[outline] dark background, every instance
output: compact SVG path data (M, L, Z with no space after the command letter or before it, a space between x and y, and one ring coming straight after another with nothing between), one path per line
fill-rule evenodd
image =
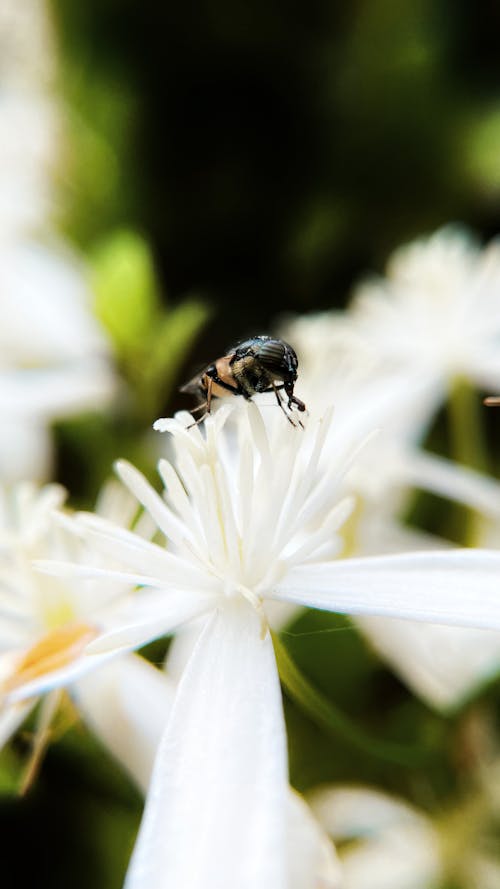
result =
M120 167L113 184L103 174L103 183L81 192L73 204L73 231L84 246L113 224L131 224L145 233L154 249L164 288L173 301L193 291L209 299L214 309L213 324L200 348L202 361L218 355L235 337L267 330L281 311L306 311L344 303L353 281L366 270L381 269L390 250L401 243L450 221L463 221L486 237L499 229L500 165L499 39L500 6L493 1L474 4L452 0L356 0L347 4L316 0L306 4L263 0L247 3L218 0L179 4L129 0L54 0L66 63L61 84L74 104L112 146ZM75 180L82 176L76 156Z

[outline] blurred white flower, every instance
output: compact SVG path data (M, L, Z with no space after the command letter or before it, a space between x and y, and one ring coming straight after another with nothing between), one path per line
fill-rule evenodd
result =
M52 92L56 58L48 4L42 0L4 0L0 12L0 409L3 415L0 436L0 484L27 478L43 480L50 474L51 448L48 426L52 420L106 404L115 388L110 362L110 348L92 315L91 296L81 265L61 242L50 235L52 215L56 204L56 174L60 168L63 143L62 112Z
M152 744L147 735L147 720L142 729L136 714L143 715L147 702L147 689L154 683L154 693L164 696L165 708L159 716L165 723L172 694L168 678L137 656L128 655L109 665L106 656L87 656L85 645L112 624L112 616L131 595L130 585L80 582L70 583L34 571L32 560L43 556L78 558L84 555L84 545L65 529L57 512L66 496L64 490L53 484L37 490L32 484L22 483L10 489L0 488L0 747L5 744L41 698L45 696L38 715L37 739L47 735L63 689L67 689L78 702L92 727L108 740L100 709L105 694L108 720L115 719L116 734L109 746L116 755L125 748L136 756L137 768L149 773ZM137 511L136 502L114 483L105 487L99 509L127 524L133 524ZM135 527L142 533L147 534L153 529L147 516L138 518ZM84 684L82 677L99 666L99 684ZM120 724L129 726L127 731L117 731Z
M4 89L0 88L0 239L12 240L16 236L46 228L49 217L54 212L55 200L54 180L61 141L59 113L53 100L47 96L28 89Z
M290 322L284 332L297 349L300 369L299 382L301 396L312 409L333 400L335 404L334 422L338 423L340 436L365 435L369 423L380 428L363 449L348 475L348 487L358 495L354 516L347 524L346 546L349 555L367 555L423 549L449 548L451 544L402 523L400 519L412 488L427 490L469 506L489 519L485 528L499 528L500 486L498 481L421 449L418 444L422 431L420 396L425 389L419 386L416 378L377 365L375 358L350 352L347 315L331 312L297 318ZM497 674L500 668L500 633L427 624L423 627L410 621L359 616L355 622L377 651L412 689L432 706L443 709L458 707L478 686ZM494 548L500 544L498 539L483 540L483 545Z
M398 373L417 372L427 384L427 410L430 417L457 378L462 378L482 389L495 392L500 384L500 245L495 241L482 250L465 230L450 226L397 250L389 260L386 277L367 281L356 290L349 312L352 334L349 347L364 352L383 367Z
M170 715L175 695L175 686L166 673L153 666L142 657L127 654L101 666L98 670L89 672L71 687L71 696L86 724L94 734L128 773L140 790L145 794L148 788L157 747Z
M118 473L169 541L165 549L98 518L83 515L78 522L82 534L109 563L100 568L54 563L45 569L63 576L139 584L132 614L87 647L87 653L103 654L134 647L205 614L198 640L180 681L173 710L160 746L142 826L127 880L128 889L182 885L218 888L233 886L235 873L242 874L239 886L286 887L285 808L287 795L286 754L281 699L271 640L266 630L266 599L285 601L341 612L367 613L478 626L500 626L499 553L478 551L433 552L333 561L342 543L338 534L353 504L341 494L351 454L346 454L342 437L338 448L330 418L309 419L305 430L290 427L276 410L265 426L255 404L230 404L206 419L204 427L185 428L192 422L190 415L158 421L156 428L171 432L176 463L161 461L158 467L166 489L162 498L131 465L119 463ZM199 836L197 857L192 856L192 834ZM125 566L115 571L109 562Z
M324 785L308 794L308 801L317 819L338 845L343 877L342 889L435 889L439 886L459 886L465 889L495 889L500 883L500 864L498 858L498 761L482 762L467 790L431 817L404 801L374 788L351 785Z
M55 51L50 7L47 0L3 0L0 9L0 83L11 86L25 85L42 89L52 82L55 73L54 68Z
M110 363L109 347L91 312L91 296L82 267L70 252L57 243L46 246L25 240L2 242L0 238L0 408L3 418L0 434L0 479L5 482L23 478L43 478L48 472L51 450L47 427L51 420L101 406L108 401L116 386Z
M49 7L45 0L3 0L0 11L0 238L10 238L21 233L45 228L54 204L54 182L61 146L60 110L51 94L55 76L55 63L56 55Z
M418 488L461 503L494 518L500 516L500 484L493 479L422 449L421 441L427 422L427 402L428 388L426 376L410 365L397 368L380 361L379 355L352 348L352 323L347 313L328 312L294 318L283 328L283 335L293 343L299 359L298 391L312 413L322 413L327 405L334 404L337 441L343 437L346 447L354 447L372 431L376 430L362 450L349 473L349 486L358 496L363 512L367 511L378 527L385 521L390 529L400 541L402 528L396 528L410 489ZM360 539L356 545L356 552L365 552Z
M346 847L340 851L343 880L341 889L435 889L442 877L442 866L440 838L431 821L408 804L374 789L351 786L334 785L321 788L308 796L313 812L332 838Z

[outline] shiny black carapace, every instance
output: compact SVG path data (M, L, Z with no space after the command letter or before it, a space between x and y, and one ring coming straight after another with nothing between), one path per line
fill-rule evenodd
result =
M210 412L212 398L226 396L230 394L243 396L247 400L251 400L252 396L259 393L274 391L277 402L291 424L295 425L285 406L281 393L284 389L288 400L286 405L290 411L295 407L302 412L306 409L305 404L294 395L294 386L297 379L298 360L294 349L283 340L264 335L260 335L237 344L225 355L206 367L195 377L183 386L180 391L196 395L204 401L192 412L205 411L197 421L201 423Z

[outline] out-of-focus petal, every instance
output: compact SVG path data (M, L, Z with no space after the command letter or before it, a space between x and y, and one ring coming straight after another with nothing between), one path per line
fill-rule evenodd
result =
M74 686L72 693L87 724L129 773L142 791L146 792L158 745L171 710L176 688L164 673L139 656L129 655L113 661L99 670L86 676Z
M313 811L328 832L336 839L351 841L341 856L342 876L342 889L431 889L439 883L441 869L440 848L437 835L427 819L406 803L369 788L327 786L312 794L310 800Z
M481 684L496 676L500 671L500 633L496 631L418 623L386 618L358 617L356 623L378 652L416 693L432 706L442 709L454 708Z
M287 819L287 854L289 873L287 889L339 889L343 885L340 865L333 845L307 804L297 793L291 791L288 798Z

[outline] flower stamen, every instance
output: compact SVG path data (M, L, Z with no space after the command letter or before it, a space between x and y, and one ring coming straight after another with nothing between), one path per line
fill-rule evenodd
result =
M55 670L62 668L79 657L87 646L98 634L97 628L83 622L73 622L48 632L23 654L11 674L2 682L2 691L10 692L26 683Z

